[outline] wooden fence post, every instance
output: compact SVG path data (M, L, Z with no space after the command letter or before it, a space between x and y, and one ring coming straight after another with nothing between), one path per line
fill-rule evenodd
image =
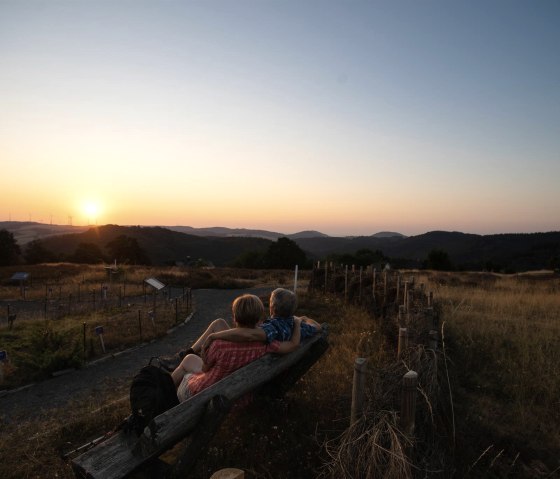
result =
M403 353L408 347L408 332L407 328L399 328L398 345L397 357L400 359Z
M376 268L372 266L373 271L372 284L372 291L373 301L375 304L376 300L375 295L376 277L376 272L377 274Z
M406 326L406 309L404 305L399 305L398 317L398 321L399 327L403 327Z
M427 322L426 320L428 330L435 329L437 329L437 325L435 323L435 318L434 311L432 307L428 308L426 308L425 313L427 317Z
M328 284L327 280L328 272L328 261L325 261L325 286L324 291L326 296Z
M406 309L406 301L408 293L408 281L404 281L403 301L402 305L403 304L405 307L405 311Z
M429 348L435 351L437 351L438 341L438 332L435 330L430 330L429 333Z
M418 374L413 371L409 371L403 376L402 389L401 412L400 420L402 432L408 435L412 434L414 430L415 424L416 396L416 391L418 380Z
M361 305L362 297L362 280L363 266L360 266L359 271L359 291L358 300Z
M399 304L400 288L400 273L397 273L396 287L395 304L397 305Z
M413 294L414 292L412 290L408 290L407 296L406 299L406 310L409 315L412 310L413 298Z
M385 306L387 303L387 272L385 269L384 274L384 280L383 305Z
M363 414L365 391L365 382L367 367L367 358L356 358L354 365L354 371L352 395L351 414L351 424L355 423Z
M345 280L344 295L344 299L345 303L347 302L348 286L348 265L346 265L345 268Z

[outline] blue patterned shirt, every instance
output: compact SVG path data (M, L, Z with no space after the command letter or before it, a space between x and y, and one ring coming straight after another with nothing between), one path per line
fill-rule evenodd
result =
M270 343L275 340L280 341L286 341L290 340L294 326L294 318L293 317L273 317L266 319L263 323L259 325L265 332L266 336L266 342ZM317 330L315 326L302 322L301 325L301 341L316 334Z

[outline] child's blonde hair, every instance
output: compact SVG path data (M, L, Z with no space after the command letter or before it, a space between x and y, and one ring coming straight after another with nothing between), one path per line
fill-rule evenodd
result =
M245 294L238 297L233 301L232 308L233 319L239 326L253 328L264 316L265 312L263 304L259 297L249 294Z

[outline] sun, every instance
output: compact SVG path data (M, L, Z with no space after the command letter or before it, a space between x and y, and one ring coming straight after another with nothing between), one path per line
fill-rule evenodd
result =
M82 208L87 220L88 224L93 224L97 222L97 218L100 212L100 207L98 202L92 201L85 201Z

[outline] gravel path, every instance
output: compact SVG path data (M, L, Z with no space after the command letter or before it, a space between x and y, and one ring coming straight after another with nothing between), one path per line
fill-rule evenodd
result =
M146 365L150 357L171 354L194 342L212 320L221 317L231 321L231 303L236 296L245 293L264 295L268 294L272 288L260 288L247 290L193 290L194 306L195 312L185 325L179 327L167 335L153 342L115 356L110 356L90 364L84 368L34 384L27 388L0 397L0 422L10 423L20 417L30 418L49 414L52 409L60 409L74 401L85 401L91 398L102 397L106 391L123 390L123 394L128 394L128 388L132 378L142 366Z

